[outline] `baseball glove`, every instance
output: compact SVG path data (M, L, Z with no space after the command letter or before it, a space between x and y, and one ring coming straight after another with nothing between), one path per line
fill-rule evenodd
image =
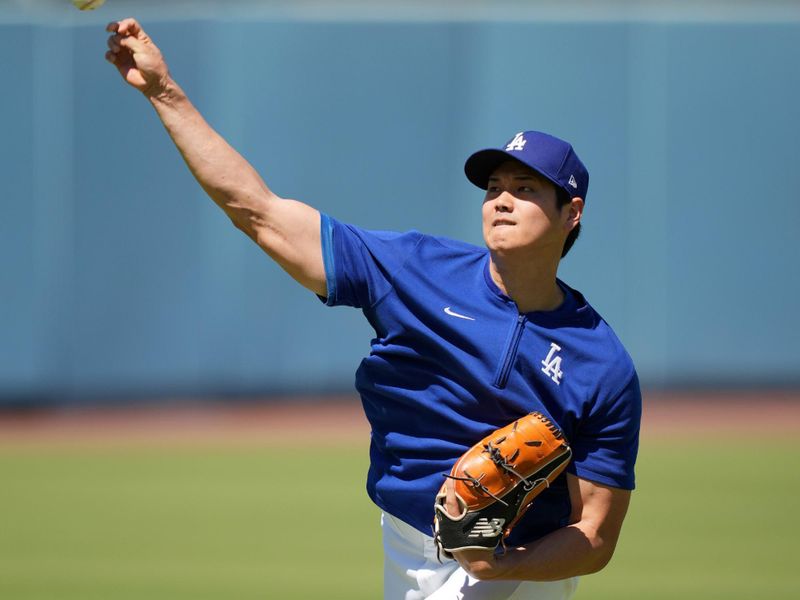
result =
M505 539L536 497L547 488L566 467L571 457L571 451L558 427L541 413L533 412L494 432L469 449L456 463L447 477L454 480L454 490L461 514L451 515L446 508L446 485L442 486L435 500L434 536L439 554L451 559L453 551L469 549L495 550Z

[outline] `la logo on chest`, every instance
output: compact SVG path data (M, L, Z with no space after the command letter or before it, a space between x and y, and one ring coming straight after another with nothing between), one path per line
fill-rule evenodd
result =
M541 361L542 366L541 371L551 378L550 379L559 385L563 377L562 364L562 357L558 354L561 350L560 346L553 342L551 342L549 351L545 359Z

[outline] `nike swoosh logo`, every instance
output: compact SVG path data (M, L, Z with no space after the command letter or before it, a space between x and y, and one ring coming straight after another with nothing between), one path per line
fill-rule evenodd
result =
M444 312L449 315L455 317L467 320L474 321L475 321L475 319L471 317L457 313L453 311L452 311L450 306L448 306L444 308Z

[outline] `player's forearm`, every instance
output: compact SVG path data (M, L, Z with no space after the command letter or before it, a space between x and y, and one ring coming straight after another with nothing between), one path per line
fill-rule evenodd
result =
M210 126L177 84L171 79L167 86L156 95L147 96L193 175L209 196L223 209L234 224L252 238L256 239L258 227L263 226L270 202L276 199L255 169Z
M612 541L604 539L597 533L579 525L572 525L558 530L520 549L514 549L498 560L502 578L543 581L556 580L595 573L605 567L612 557L616 540Z
M615 541L605 540L587 527L582 529L579 525L572 525L556 531L522 548L509 548L505 554L492 556L485 552L483 561L478 554L472 554L469 561L461 560L462 567L478 579L550 581L585 575L599 571L609 562L614 551Z

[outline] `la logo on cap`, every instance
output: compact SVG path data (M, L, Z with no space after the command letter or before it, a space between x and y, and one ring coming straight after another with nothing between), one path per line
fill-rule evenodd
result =
M506 146L506 151L522 151L526 143L526 141L523 135L524 132L518 132L515 136L511 142Z

